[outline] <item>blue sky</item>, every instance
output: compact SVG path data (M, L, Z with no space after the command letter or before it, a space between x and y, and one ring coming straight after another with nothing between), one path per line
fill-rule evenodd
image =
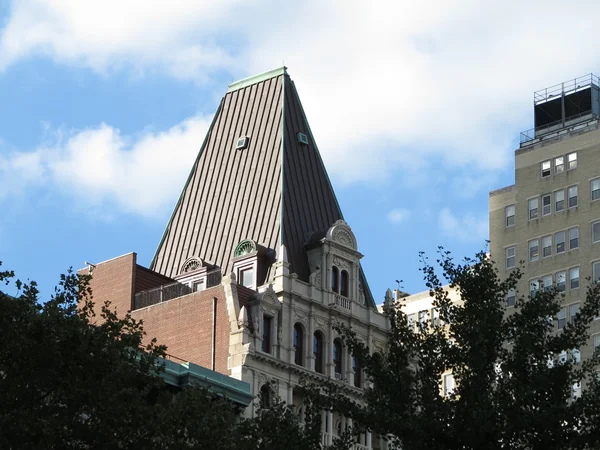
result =
M60 272L134 251L140 263L148 266L218 103L232 81L285 64L294 79L345 216L357 236L366 274L376 300L400 278L407 292L423 291L418 254L421 249L434 257L438 244L452 250L458 258L482 249L488 234L487 192L513 183L513 154L520 131L531 128L533 91L600 69L600 42L595 38L600 6L594 2L510 1L497 5L465 0L408 2L306 1L299 4L272 1L178 0L169 1L3 0L0 7L0 260L22 278L37 279L44 294L50 294Z

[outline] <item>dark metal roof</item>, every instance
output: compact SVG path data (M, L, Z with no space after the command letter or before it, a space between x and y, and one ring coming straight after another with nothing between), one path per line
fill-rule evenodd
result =
M279 252L281 244L285 245L291 272L295 272L301 280L308 281L309 273L308 262L304 246L312 232L327 229L343 217L318 150L313 138L294 84L285 71L285 67L277 70L232 84L222 100L178 202L151 264L152 269L170 277L177 275L184 261L191 256L197 256L229 273L232 269L233 250L241 240L250 239L267 248ZM236 141L243 136L249 137L248 147L236 151ZM369 304L375 305L361 269L362 282ZM297 137L298 132L309 136L308 145L299 143Z

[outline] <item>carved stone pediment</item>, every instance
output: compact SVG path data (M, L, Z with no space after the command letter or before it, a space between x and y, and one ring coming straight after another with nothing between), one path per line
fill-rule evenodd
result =
M256 299L260 302L261 308L265 311L279 311L282 306L281 302L274 291L272 285L269 285L265 290L261 292L256 295Z
M347 247L353 250L357 250L357 242L353 232L349 226L346 222L342 220L337 220L334 224L328 231L326 235L328 239L345 247Z

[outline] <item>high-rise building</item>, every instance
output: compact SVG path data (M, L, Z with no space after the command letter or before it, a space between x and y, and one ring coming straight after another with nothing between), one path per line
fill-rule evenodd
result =
M249 383L253 394L263 394L263 400L275 394L301 410L300 379L331 379L346 386L349 395L359 398L367 380L333 328L337 321L352 327L373 352L385 350L389 321L378 311L362 269L356 236L345 222L294 85L284 67L231 84L216 113L181 194L149 269L137 264L135 252L91 267L93 274L92 286L96 301L111 300L118 312L132 311L133 317L143 319L149 337L156 337L176 357L196 363ZM325 443L346 428L349 420L332 412L324 412L323 437ZM380 441L368 433L361 436L355 447L362 450L380 447Z
M490 192L489 203L491 254L498 266L501 275L506 275L524 260L524 276L517 288L520 293L534 292L555 285L565 294L564 304L554 322L555 330L560 330L575 316L585 299L587 279L599 280L600 273L600 79L591 74L534 93L534 129L521 133L520 146L515 152L515 184ZM592 338L586 347L561 357L586 358L600 342L600 319L591 325ZM516 299L514 291L506 299L507 308L513 307Z

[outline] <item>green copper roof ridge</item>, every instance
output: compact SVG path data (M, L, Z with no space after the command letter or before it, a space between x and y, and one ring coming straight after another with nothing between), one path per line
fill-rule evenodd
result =
M272 78L274 78L280 75L287 75L287 67L283 66L278 68L262 73L251 76L234 82L229 85L228 93L229 93L266 80Z

